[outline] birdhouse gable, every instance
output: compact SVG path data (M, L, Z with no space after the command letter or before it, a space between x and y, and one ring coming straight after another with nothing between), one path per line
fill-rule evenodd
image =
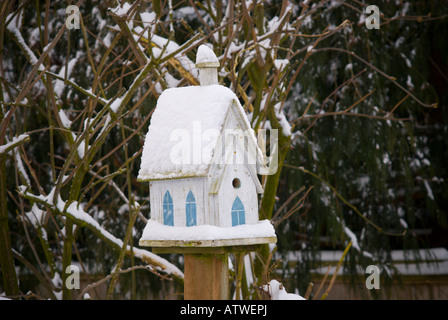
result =
M261 194L263 190L258 178L256 170L256 166L261 156L261 151L258 146L251 128L246 118L245 114L241 114L242 111L235 102L231 107L228 113L220 136L217 142L217 148L218 152L215 152L211 167L208 174L210 181L209 193L214 194L219 193L226 170L235 170L244 171L255 187L257 193Z

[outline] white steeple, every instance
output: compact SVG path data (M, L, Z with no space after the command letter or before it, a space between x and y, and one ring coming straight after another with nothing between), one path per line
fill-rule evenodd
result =
M205 45L201 45L198 49L196 60L196 66L199 70L199 74L200 82L201 86L205 86L209 85L218 84L217 68L220 66L219 62L214 52L209 47Z

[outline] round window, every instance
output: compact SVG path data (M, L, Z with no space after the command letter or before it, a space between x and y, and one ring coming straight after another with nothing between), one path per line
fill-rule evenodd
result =
M234 178L232 182L233 187L236 189L240 188L241 184L241 183L240 179L236 178Z

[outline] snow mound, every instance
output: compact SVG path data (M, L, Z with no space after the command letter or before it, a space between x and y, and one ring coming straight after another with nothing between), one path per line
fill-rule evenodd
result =
M179 227L167 226L150 219L147 223L140 241L145 240L174 240L191 241L225 239L234 239L266 237L276 237L274 228L273 227L269 220L263 220L255 224L247 224L230 227L220 227L209 225L202 225L186 227Z
M276 280L271 280L268 284L263 286L263 290L269 293L271 298L271 300L307 300L301 296L297 294L288 293L280 282Z

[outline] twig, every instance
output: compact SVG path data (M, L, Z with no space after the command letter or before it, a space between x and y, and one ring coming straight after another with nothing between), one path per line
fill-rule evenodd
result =
M23 197L33 201L41 203L51 209L54 213L63 215L74 223L81 227L86 227L102 240L114 250L119 252L121 250L123 242L107 231L97 222L86 213L86 216L82 217L75 215L71 211L66 209L69 207L70 203L66 203L58 202L56 206L50 199L32 194L25 190L19 190L19 194ZM140 249L132 251L133 255L137 257L148 264L151 264L162 269L162 271L166 270L169 274L170 271L168 266L174 267L167 261L145 250ZM183 277L182 273L176 269L172 274L177 277L181 278ZM130 250L126 250L126 255L131 255ZM80 207L78 210L82 210Z
M118 280L119 272L118 272L121 268L123 264L125 255L128 247L128 244L132 235L132 231L136 220L137 214L140 210L138 205L134 208L135 203L131 200L129 204L130 210L130 214L128 226L126 231L121 250L120 251L117 263L114 271L113 272L111 282L108 289L106 299L111 299L113 295L116 284Z
M307 300L309 300L309 297L312 291L312 289L314 285L311 281L308 286L305 294L304 297Z
M429 104L423 103L408 90L398 83L395 77L391 76L390 76L381 70L351 51L344 49L332 47L328 47L324 48L316 49L316 52L321 51L336 51L345 53L350 55L368 66L386 78L391 81L398 87L405 92L411 97L419 104L424 107L429 108L437 108L437 103Z
M331 269L331 265L329 265L322 281L314 297L313 296L313 300L316 300L328 276Z
M84 295L89 291L102 284L106 282L111 278L113 277L113 272L102 279L88 285L88 286L84 287L80 294L79 294L77 298L78 300L83 299ZM120 274L124 274L135 270L141 269L149 271L161 277L162 279L167 280L171 280L171 279L165 276L158 273L151 267L150 266L136 265L123 270L118 270L119 275Z
M323 300L327 297L329 293L332 288L336 278L341 265L352 244L352 241L350 241L344 251L343 254L338 262L337 266L329 285L327 289L324 293L321 298L321 300Z
M323 179L314 173L301 167L293 166L288 164L284 164L285 167L287 167L300 170L305 173L309 174L320 181L327 185L335 194L339 199L353 210L362 218L369 224L371 225L380 232L387 235L392 236L404 236L407 232L406 228L402 233L394 233L385 231L385 230L377 225L372 221L366 217L353 205L348 202L345 198L341 196L333 186Z

